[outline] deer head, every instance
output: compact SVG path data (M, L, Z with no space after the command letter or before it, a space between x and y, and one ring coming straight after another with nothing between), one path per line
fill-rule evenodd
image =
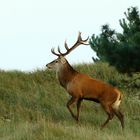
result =
M83 44L84 45L90 45L87 43L89 36L87 39L83 40L81 37L81 32L79 32L77 40L74 45L70 48L68 46L66 42L66 40L64 44L66 51L67 52L63 53L61 52L59 46L58 48L58 52L56 53L53 47L51 50L51 52L58 57L58 58L51 62L46 65L49 69L52 69L57 70L61 68L61 67L67 63L67 59L66 61L65 56L67 55L73 50L79 46Z

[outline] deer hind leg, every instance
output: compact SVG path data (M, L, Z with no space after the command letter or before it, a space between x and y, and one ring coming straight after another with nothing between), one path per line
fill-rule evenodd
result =
M122 128L123 130L124 128L124 116L119 109L113 109L113 110L115 114L118 118L120 121Z
M114 114L117 116L121 124L123 130L124 128L124 116L121 112L119 107L121 100L116 100L116 101L112 106Z
M77 120L77 115L76 117L72 111L71 107L70 106L77 101L77 98L73 97L68 101L67 106L67 107L73 118Z
M101 125L101 128L104 128L109 121L113 119L114 115L112 107L108 105L101 105L103 106L103 110L104 109L108 116L107 120Z

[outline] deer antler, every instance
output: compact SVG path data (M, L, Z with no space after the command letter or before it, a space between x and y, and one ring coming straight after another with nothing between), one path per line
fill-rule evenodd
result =
M51 51L53 54L59 57L61 55L57 53L56 53L53 47L51 50Z
M58 57L62 56L66 56L67 55L73 50L77 47L82 44L85 45L89 45L87 42L89 38L89 36L87 39L83 40L81 37L81 32L79 32L77 40L75 44L70 48L68 46L66 42L66 40L64 44L66 51L67 49L66 53L63 53L61 52L59 46L58 48L58 52L60 53L56 53L54 50L54 48L51 49L51 51L53 54L58 56Z

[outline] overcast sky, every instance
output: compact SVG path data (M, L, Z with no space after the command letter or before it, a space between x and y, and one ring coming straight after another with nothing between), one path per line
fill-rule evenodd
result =
M46 64L56 58L50 51L52 47L57 48L58 44L64 52L64 42L66 38L69 47L76 41L79 30L82 32L82 37L85 38L88 36L92 37L92 34L96 34L96 35L100 33L101 25L105 24L109 24L111 28L116 29L116 31L121 31L119 24L119 19L122 19L127 8L131 6L135 6L140 7L140 0L1 0L0 3L0 69L9 70L14 70L31 71L39 68L40 69L44 68ZM89 62L93 62L91 57L95 55L89 46L81 46L74 50L67 58L71 64L76 63Z

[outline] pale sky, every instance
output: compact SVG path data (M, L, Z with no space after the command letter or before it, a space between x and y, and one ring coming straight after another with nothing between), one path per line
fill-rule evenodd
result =
M56 58L50 51L52 47L58 48L58 44L64 52L64 42L66 38L69 47L76 41L79 30L82 32L82 37L85 38L88 36L90 37L94 34L98 35L100 32L101 26L105 24L109 24L111 28L115 29L116 31L120 31L119 20L124 17L124 12L131 6L136 6L140 9L140 0L1 0L0 3L0 69L7 70L16 70L29 71L46 68L45 65L51 61ZM67 58L70 64L82 63L84 62L88 63L92 62L92 57L96 54L91 50L90 46L80 46L67 56Z

